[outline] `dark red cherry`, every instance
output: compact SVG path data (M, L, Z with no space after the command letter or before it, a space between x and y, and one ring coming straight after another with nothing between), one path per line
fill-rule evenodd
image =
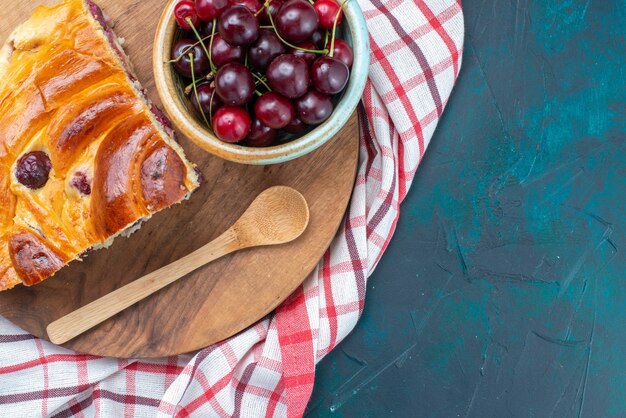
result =
M295 43L302 42L308 39L318 27L319 22L317 13L311 4L305 0L289 0L281 7L276 17L275 25L277 29L283 38L290 42Z
M204 37L210 36L213 32L213 21L201 21L199 27L200 34Z
M207 22L219 17L225 9L226 10L229 6L229 0L196 0L195 5L196 10L199 18Z
M306 61L309 66L317 59L319 55L311 52L304 51L300 49L292 49L291 54L298 56L302 58ZM306 41L308 42L303 42L296 45L297 47L310 50L316 50L317 48L312 42Z
M266 76L269 84L273 90L289 98L294 98L299 97L305 93L309 87L310 81L308 67L304 59L290 54L283 54L274 59L267 68Z
M211 51L213 63L218 68L228 63L236 62L243 63L245 59L245 51L242 47L234 46L227 43L217 32L213 40ZM207 41L206 44L209 45L211 41Z
M230 44L236 46L247 46L253 43L257 38L259 34L259 24L258 20L247 7L240 5L236 5L224 11L221 16L218 22L218 30L223 39Z
M262 3L258 0L230 0L231 5L242 5L249 9L252 13L256 15L262 8Z
M258 38L254 44L248 49L248 61L254 68L260 71L264 71L272 60L276 57L286 52L286 49L284 45L273 31L263 29L261 30Z
M71 186L77 189L82 195L87 196L91 194L91 185L88 177L86 173L82 172L76 172L73 177L71 181Z
M208 59L203 49L200 45L194 45L198 42L191 39L179 39L174 45L171 52L171 58L174 60L173 65L176 72L185 77L191 78L192 74L191 67L191 60L188 53L192 53L194 57L193 62L195 76L199 78L203 75L207 74L210 68Z
M224 106L217 110L217 111L213 117L212 122L214 132L217 137L224 142L233 143L241 141L249 134L251 127L251 122L250 117L244 108L228 106Z
M339 60L328 56L323 56L316 60L311 67L311 81L315 88L322 93L329 95L333 95L342 91L346 86L349 76L349 70L346 64Z
M197 13L194 2L190 0L180 0L176 5L174 9L174 15L179 27L185 30L190 30L191 26L187 20L190 19L194 27L198 26L200 22L200 19Z
M326 31L320 28L318 28L311 36L310 40L316 47L316 49L322 49L325 47L326 35Z
M320 27L327 29L332 29L334 25L336 19L338 26L342 20L342 12L340 12L340 7L335 0L315 0L314 8L319 16L319 23ZM338 12L339 14L338 19L337 16Z
M32 151L22 156L17 162L15 175L18 182L31 189L40 189L47 183L52 166L49 156L44 151Z
M267 92L257 99L254 108L256 117L267 126L274 129L280 129L286 126L295 116L295 111L291 100L275 92Z
M265 125L258 119L254 118L252 121L250 133L248 135L245 141L245 145L253 147L266 147L272 145L277 135L277 130L272 129Z
M294 118L290 123L283 128L285 131L294 134L299 134L305 131L306 129L306 125L298 118Z
M346 64L348 68L351 68L353 63L353 53L352 49L348 43L341 39L336 38L334 42L334 48L333 57L341 61Z
M298 116L304 123L311 125L317 125L323 122L330 117L334 108L330 97L323 94L315 90L311 90L295 102Z
M217 111L221 104L219 97L215 92L214 87L208 82L204 82L197 85L196 89L197 91L197 100L194 90L191 91L190 97L190 101L195 111L201 116L203 111L205 117L210 118Z
M278 12L284 3L282 0L271 0L266 6L264 11L259 15L260 21L263 25L270 25L271 23L268 13L271 14L273 20L275 23ZM264 4L266 2L261 2Z
M224 104L231 106L240 106L250 101L254 93L255 85L252 74L248 68L241 64L237 63L229 63L220 68L217 72L215 79L215 90Z

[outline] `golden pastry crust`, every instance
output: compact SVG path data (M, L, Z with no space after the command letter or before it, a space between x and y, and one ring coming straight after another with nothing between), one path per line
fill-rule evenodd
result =
M48 278L88 249L108 245L112 238L137 222L187 197L199 185L195 169L186 159L183 152L158 121L134 80L127 72L123 58L111 43L111 37L89 11L95 6L82 0L65 0L54 7L39 6L29 20L15 30L0 51L0 225L0 290L6 290L20 283L31 285ZM35 151L43 151L49 156L52 166L47 183L34 191L17 181L15 173L17 163L23 155ZM85 183L81 189L73 180L78 177Z

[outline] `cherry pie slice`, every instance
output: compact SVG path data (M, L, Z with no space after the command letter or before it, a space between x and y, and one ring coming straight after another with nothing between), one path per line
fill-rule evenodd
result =
M85 251L109 246L117 235L131 233L153 214L187 198L199 183L197 173L173 138L173 131L161 113L150 102L134 75L130 64L101 10L90 1L66 0L53 7L39 7L30 18L13 32L0 52L0 218L0 291L21 283L30 286L50 277L72 260L80 259Z

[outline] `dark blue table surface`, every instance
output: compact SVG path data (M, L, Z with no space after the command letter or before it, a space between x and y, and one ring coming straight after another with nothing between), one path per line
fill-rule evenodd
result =
M403 207L396 235L369 283L365 311L355 331L318 366L316 385L307 412L309 416L377 417L385 416L490 417L626 417L626 14L626 1L595 0L503 1L464 0L466 36L463 66L455 91Z

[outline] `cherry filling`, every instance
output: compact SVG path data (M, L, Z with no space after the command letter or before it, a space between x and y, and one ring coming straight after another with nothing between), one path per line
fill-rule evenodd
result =
M82 172L77 172L74 176L71 181L71 185L79 191L82 195L87 196L91 194L91 185L86 173Z
M108 23L106 17L105 17L103 12L100 7L91 1L89 3L89 9L95 20L99 22L102 27L104 28L108 26Z
M17 163L15 175L19 183L33 190L42 188L47 183L52 166L49 156L44 151L33 151L22 156Z
M173 127L171 123L165 116L162 111L153 104L150 105L150 110L153 114L157 120L166 130L172 137L173 135Z
M110 46L120 59L131 82L136 82L137 80L132 70L128 56L123 51L117 43L117 38L111 28L111 23L109 18L104 13L101 8L92 1L89 0L88 4L90 12L94 18L101 26L105 33ZM166 132L175 139L173 129L170 122L156 106L148 102L151 111L155 117L163 126ZM144 89L142 93L145 99L148 97Z

